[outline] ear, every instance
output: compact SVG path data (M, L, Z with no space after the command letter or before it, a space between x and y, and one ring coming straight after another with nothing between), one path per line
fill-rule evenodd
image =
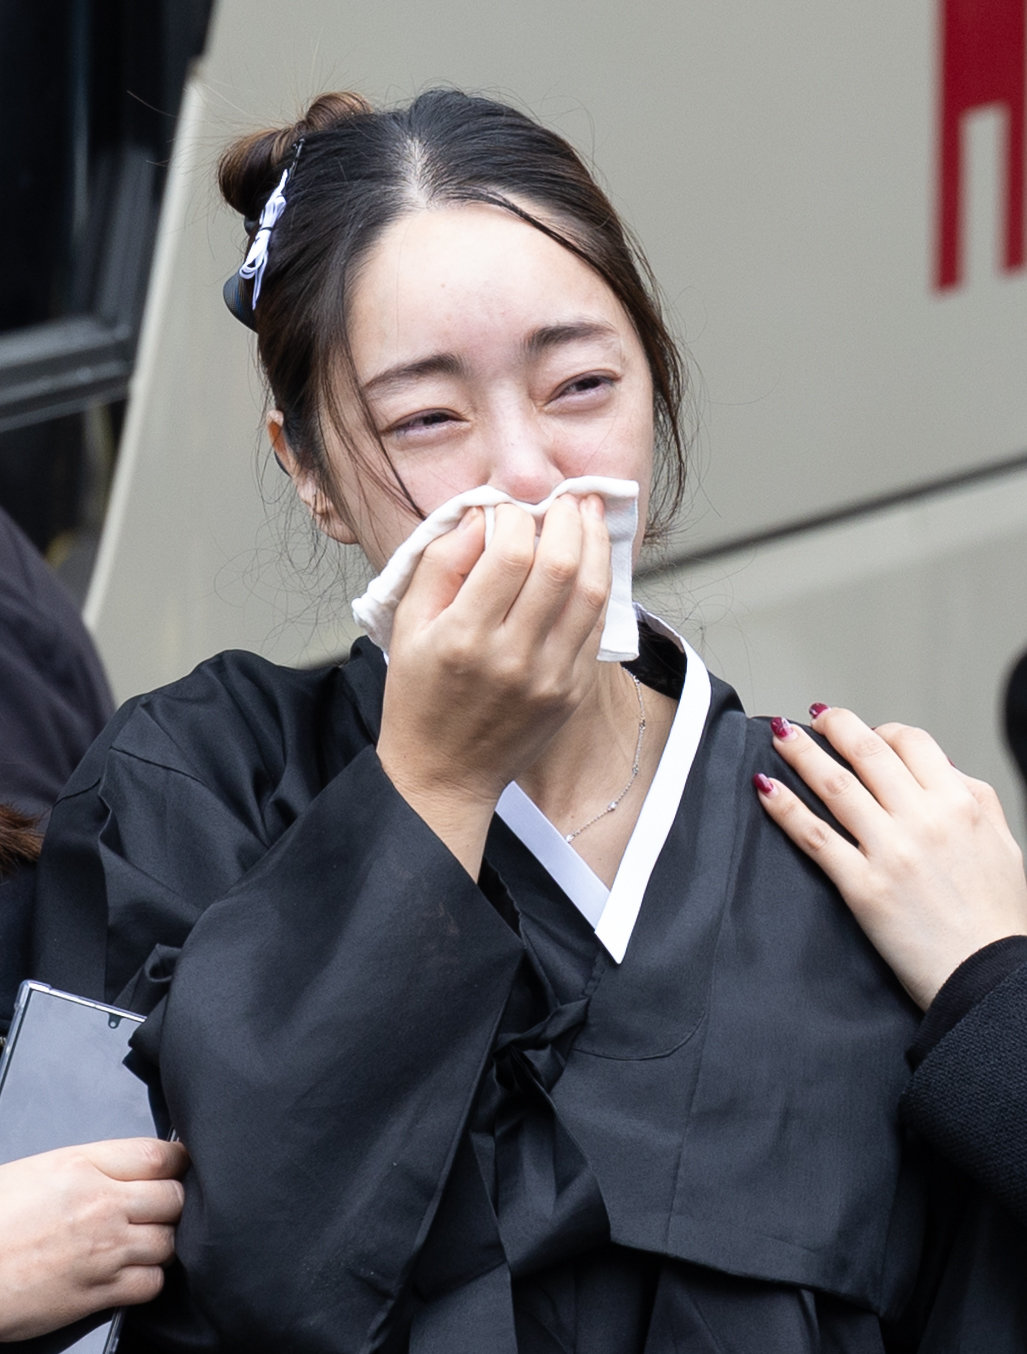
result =
M274 456L279 465L290 477L298 495L310 513L317 527L327 535L343 544L357 544L357 539L352 528L326 493L311 469L303 465L293 451L284 433L284 416L280 410L271 410L267 417L267 429Z

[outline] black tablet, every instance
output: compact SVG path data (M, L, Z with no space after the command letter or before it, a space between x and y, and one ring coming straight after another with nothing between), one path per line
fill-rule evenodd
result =
M145 1082L132 1070L133 1057L128 1042L142 1016L30 981L21 984L9 1033L0 1062L0 1163L66 1146L106 1139L140 1136L168 1136L168 1127ZM96 1314L50 1335L2 1346L6 1350L37 1354L112 1354L117 1345L121 1314L109 1312Z

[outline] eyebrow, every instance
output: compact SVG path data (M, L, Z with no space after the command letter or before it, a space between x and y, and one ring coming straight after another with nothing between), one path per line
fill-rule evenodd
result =
M456 354L442 352L385 369L369 379L363 386L364 396L392 393L410 385L423 378L440 375L449 376L462 376L465 371L465 363ZM582 320L543 326L528 336L523 345L527 356L535 357L560 346L584 340L599 340L608 343L619 342L619 334L614 326L600 321Z
M529 356L537 356L551 349L562 345L584 340L619 341L619 334L614 326L605 322L590 320L582 320L544 326L533 332L526 341L525 348Z
M398 364L371 377L363 386L364 396L387 393L411 384L421 378L437 375L461 375L464 369L462 361L453 353L438 353L407 363Z

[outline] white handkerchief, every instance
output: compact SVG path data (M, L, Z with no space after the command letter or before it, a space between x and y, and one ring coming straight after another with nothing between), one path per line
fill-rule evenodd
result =
M593 493L603 497L611 546L612 586L598 658L605 661L628 661L638 656L638 629L631 596L633 542L637 526L638 485L633 481L597 476L587 476L564 480L539 504L526 504L491 486L481 486L458 495L431 513L397 549L380 574L369 585L364 594L352 603L353 615L374 642L387 653L391 637L395 609L405 593L424 549L435 539L456 527L469 507L479 506L486 509L486 535L491 535L491 509L502 503L514 503L540 522L554 499L567 493L581 497Z

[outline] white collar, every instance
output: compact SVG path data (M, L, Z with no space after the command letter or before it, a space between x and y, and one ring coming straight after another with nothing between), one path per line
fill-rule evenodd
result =
M651 629L674 641L686 656L686 670L683 690L660 762L619 866L612 887L608 889L518 785L512 782L501 795L496 812L553 878L595 930L597 937L617 963L623 960L652 870L670 832L703 732L711 700L710 676L703 662L683 638L661 621L636 607Z

